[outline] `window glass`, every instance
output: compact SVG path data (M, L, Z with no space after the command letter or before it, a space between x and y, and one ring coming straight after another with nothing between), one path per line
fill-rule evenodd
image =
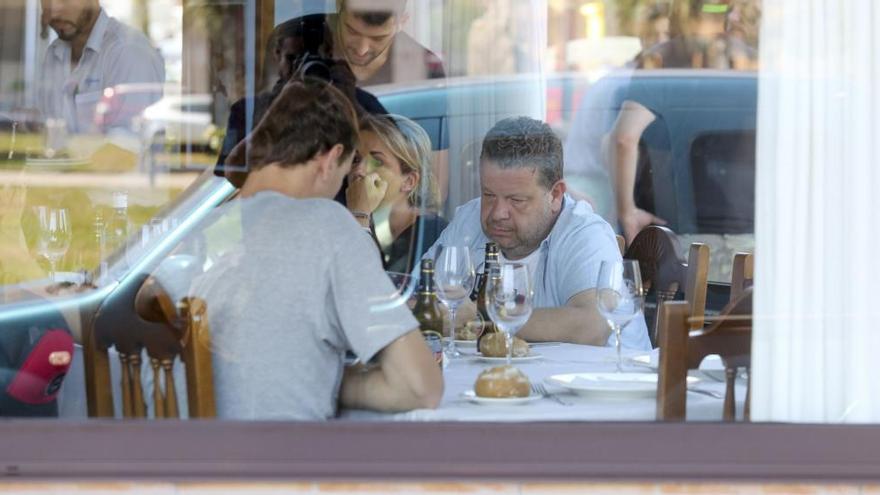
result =
M215 2L180 0L17 0L0 6L0 297L1 415L59 417L218 417L222 419L547 421L562 420L748 419L750 399L766 414L769 386L750 396L755 233L771 230L755 212L775 210L789 181L755 165L788 138L775 125L801 111L796 99L766 100L794 70L779 53L786 41L765 23L761 0L262 0ZM833 161L840 149L859 149L871 129L860 125L852 140L810 150ZM779 228L763 239L768 253L802 231L772 216ZM819 224L831 234L867 241L864 224L837 232L836 221ZM825 182L792 182L806 196L823 198ZM778 349L765 343L758 368L765 372ZM842 86L839 94L863 99L867 88ZM853 167L842 180L858 182L870 172ZM706 328L705 343L675 343ZM754 303L769 316L770 291ZM812 266L809 250L799 267Z

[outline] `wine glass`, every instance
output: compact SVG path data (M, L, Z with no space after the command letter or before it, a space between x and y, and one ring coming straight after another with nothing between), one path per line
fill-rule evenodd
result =
M456 310L461 303L468 299L476 278L474 266L469 248L462 246L449 246L439 245L435 261L435 280L437 296L449 309L450 328L449 335L448 353L452 358L461 356L456 347L455 340L455 320Z
M596 286L597 292L597 306L601 315L605 318L615 335L617 359L617 371L622 372L621 347L621 327L641 313L644 299L644 292L638 262L633 260L623 260L621 261L602 261Z
M489 275L486 288L486 306L488 314L497 327L505 334L507 349L507 365L511 364L513 341L513 336L528 320L532 313L533 306L532 302L533 298L529 269L525 263L505 262L496 267L494 272Z
M68 211L63 208L54 208L46 206L37 206L36 210L39 232L37 240L37 253L47 259L50 266L50 278L54 283L56 276L56 269L57 263L66 253L70 245L72 235Z

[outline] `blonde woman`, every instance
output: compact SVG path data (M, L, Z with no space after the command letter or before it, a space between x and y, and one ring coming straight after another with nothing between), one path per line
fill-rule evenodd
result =
M376 238L383 253L383 260L387 271L409 273L425 251L432 245L447 223L435 214L439 201L438 187L431 171L431 143L428 135L418 124L402 116L389 115L385 116L368 116L361 120L358 152L348 180L349 184L346 194L348 208L363 226L373 225Z

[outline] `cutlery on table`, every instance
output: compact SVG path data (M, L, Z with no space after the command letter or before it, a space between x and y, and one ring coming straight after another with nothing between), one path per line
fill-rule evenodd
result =
M535 393L549 399L553 400L561 405L570 406L572 405L572 403L563 399L555 394L551 394L542 383L531 383L531 390Z

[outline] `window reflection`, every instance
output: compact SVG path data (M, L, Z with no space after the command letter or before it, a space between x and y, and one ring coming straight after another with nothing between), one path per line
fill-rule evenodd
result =
M363 412L388 406L360 399L346 403L346 350L366 363L416 326L406 310L418 292L420 260L435 255L438 242L467 245L481 275L492 277L484 262L487 241L499 244L501 261L520 261L531 267L536 311L519 335L530 343L532 361L514 363L535 383L577 367L603 371L612 341L606 323L595 314L595 281L601 260L621 257L615 233L631 242L647 224L664 224L677 234L682 258L693 241L711 246L710 281L731 281L733 254L753 247L759 2L751 0L636 1L504 0L439 2L404 0L224 4L170 0L119 2L32 0L4 17L4 34L0 118L0 209L0 277L10 309L36 300L80 346L95 335L94 348L74 350L74 367L61 386L69 414L92 415L172 415L169 401L176 396L176 414L196 416L204 410L189 407L182 353L188 313L175 306L189 297L203 301L211 334L216 410L219 417L392 418ZM335 196L336 204L320 202L337 216L301 224L313 211L282 213L271 207L248 213L256 169L267 163L303 164L327 150L305 142L300 106L278 100L291 86L310 77L329 83L352 103L357 134L357 163L328 169L320 196ZM472 388L483 362L451 360L446 369L446 395L427 419L454 419L476 405L460 401L460 393ZM457 308L462 351L477 353L476 329L492 328L473 300ZM589 399L567 392L560 403L535 391L552 413L579 419L620 419L615 408L578 416ZM632 366L658 367L643 320L623 331ZM48 252L42 212L66 211L71 240L64 253ZM508 155L485 148L494 131L512 136L532 126L543 136ZM173 307L169 317L149 298L145 314L132 309L148 277L161 282ZM512 177L550 156L560 162L558 177ZM277 124L275 156L253 147L260 125ZM436 405L436 384L425 370L424 393L394 410ZM703 395L690 418L720 419L713 398ZM86 400L85 381L101 380L114 394ZM326 115L309 121L306 130L327 137L333 120ZM320 394L287 377L314 370L329 371L309 382ZM313 262L297 248L324 239L321 259ZM646 395L630 419L653 419L653 403ZM97 354L109 356L106 369L76 368ZM337 270L347 295L336 301L329 273ZM9 312L18 323L39 322L38 312ZM307 321L311 341L283 329ZM723 310L724 294L704 304L709 315ZM354 230L329 239L342 220ZM319 354L333 366L304 365ZM746 379L734 381L741 407ZM677 287L668 298L687 299L685 287ZM348 271L369 280L350 285ZM127 396L116 386L124 378L131 386ZM342 247L356 251L344 257L331 254ZM311 404L309 411L294 414L297 404ZM647 305L658 305L657 293L649 292ZM311 316L285 311L316 310ZM589 230L589 239L571 240Z

